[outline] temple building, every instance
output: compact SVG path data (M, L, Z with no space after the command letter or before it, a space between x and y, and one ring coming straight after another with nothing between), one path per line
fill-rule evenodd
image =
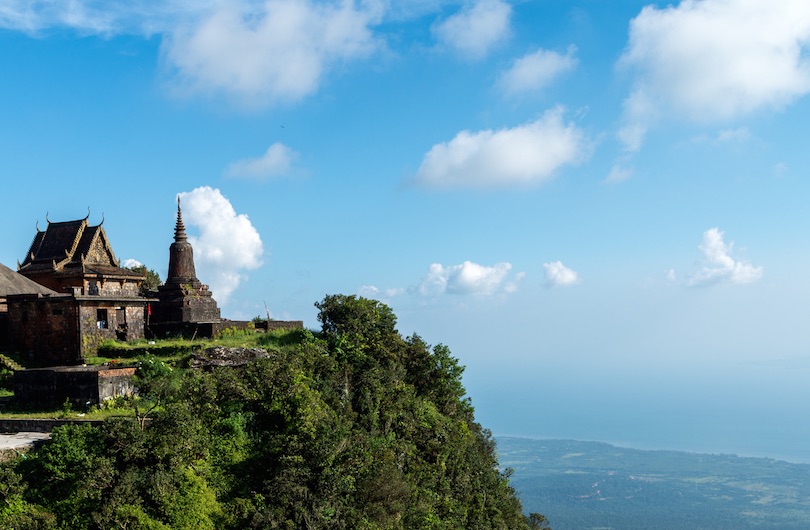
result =
M81 220L62 222L49 222L44 231L38 230L22 264L17 266L19 273L34 281L59 293L69 292L83 295L136 297L141 283L145 280L145 276L121 267L114 254L103 226L103 220L98 226L90 226L87 217Z
M42 286L47 290L30 288L5 296L7 339L10 348L26 356L31 364L43 366L66 364L82 364L85 358L96 354L100 343L107 339L132 340L144 337L144 321L149 300L139 295L139 287L146 277L122 267L116 258L102 224L91 226L88 222L88 217L80 220L61 222L48 222L46 229L37 231L23 263L18 265L18 274Z
M206 337L213 336L223 327L219 309L207 285L203 284L196 276L192 247L185 232L179 196L177 206L177 218L174 233L174 240L169 249L169 264L167 278L164 284L158 287L157 297L159 301L151 306L151 314L147 326L150 334L157 337L175 335Z
M109 339L128 341L144 338L185 337L190 338L213 337L226 328L254 329L251 322L222 319L219 308L208 286L197 279L192 246L187 237L178 197L174 239L169 248L168 274L165 283L144 297L140 288L146 276L120 266L102 223L93 226L85 219L52 223L46 216L47 226L44 230L37 229L29 249L16 272L0 266L0 351L17 352L25 361L24 365L45 367L84 364L88 358L97 355L100 344ZM303 328L302 321L269 321L263 329Z

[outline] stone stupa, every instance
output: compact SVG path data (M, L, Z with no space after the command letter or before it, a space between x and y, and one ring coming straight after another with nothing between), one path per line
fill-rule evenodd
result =
M158 301L150 309L149 327L154 335L160 336L173 335L183 335L210 336L221 321L220 310L207 285L202 283L196 276L192 245L188 240L183 222L179 196L174 241L170 246L169 263L167 278L164 284L158 287L157 295Z

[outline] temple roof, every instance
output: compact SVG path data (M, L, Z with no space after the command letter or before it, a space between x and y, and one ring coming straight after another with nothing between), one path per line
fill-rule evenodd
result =
M0 297L4 297L9 295L26 294L47 294L56 295L56 292L31 280L0 263Z
M80 271L85 274L102 274L107 275L141 277L139 274L120 267L102 225L91 226L86 219L62 222L49 222L45 230L38 230L24 260L19 268L20 272L33 273L50 271L54 273Z

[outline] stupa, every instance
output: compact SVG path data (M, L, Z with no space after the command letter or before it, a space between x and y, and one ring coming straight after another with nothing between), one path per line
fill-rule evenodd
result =
M159 302L150 307L149 321L147 325L155 335L186 334L208 335L216 326L198 326L202 324L217 324L221 322L220 310L207 285L202 283L196 276L192 246L187 237L182 217L180 199L178 196L177 217L175 229L174 242L170 245L169 264L166 282L158 287L157 296Z

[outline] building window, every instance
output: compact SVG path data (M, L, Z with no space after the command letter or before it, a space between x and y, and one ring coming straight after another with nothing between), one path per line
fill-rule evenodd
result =
M63 310L60 308L58 309L52 309L52 315L56 316L61 315L63 314Z
M108 329L108 313L107 309L97 309L97 325L98 329Z

